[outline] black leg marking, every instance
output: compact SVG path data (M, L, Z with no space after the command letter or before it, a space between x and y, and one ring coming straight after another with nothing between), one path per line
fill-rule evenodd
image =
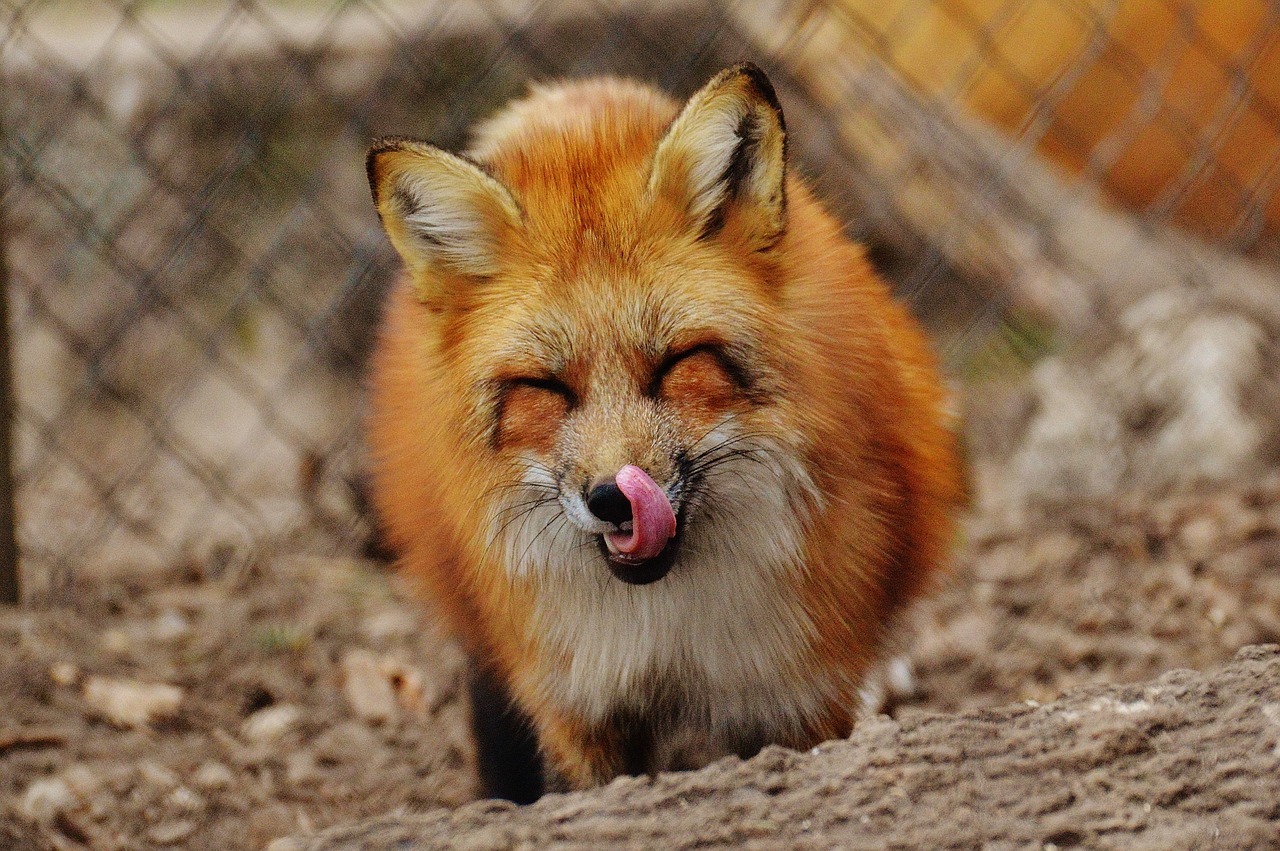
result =
M621 770L623 774L637 776L653 772L653 735L651 730L639 720L633 720L622 728L621 752L622 762Z
M520 805L535 802L544 792L542 762L533 728L527 716L512 702L506 688L490 673L474 663L470 671L468 685L471 701L471 725L476 744L477 765L484 797L507 799Z

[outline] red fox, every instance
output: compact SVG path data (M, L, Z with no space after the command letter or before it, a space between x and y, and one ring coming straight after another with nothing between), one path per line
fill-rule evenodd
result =
M879 661L895 617L945 561L960 491L957 452L935 363L920 330L801 180L788 172L783 112L768 78L751 64L718 73L683 106L637 82L608 78L539 87L483 125L466 156L407 139L379 139L368 154L368 171L377 213L407 269L390 299L371 372L374 496L392 545L474 662L471 692L484 792L524 802L549 789L585 788L618 776L697 767L728 754L749 756L771 742L800 749L851 732L867 674Z

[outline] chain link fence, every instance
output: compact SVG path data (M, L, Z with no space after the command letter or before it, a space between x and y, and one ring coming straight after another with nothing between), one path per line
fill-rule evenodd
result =
M958 383L1025 366L1072 339L1085 339L1146 296L1175 284L1200 293L1226 287L1255 313L1268 313L1280 251L1280 3L1257 0L796 0L792 2L393 0L186 2L182 0L0 0L0 78L3 82L3 211L16 394L14 480L26 584L33 591L63 587L78 571L191 565L209 573L275 551L342 553L363 547L372 529L361 491L361 376L383 293L397 266L370 205L362 164L369 139L384 134L415 136L460 149L468 127L539 79L607 73L637 76L684 97L722 66L747 59L766 67L781 92L798 163L933 332Z

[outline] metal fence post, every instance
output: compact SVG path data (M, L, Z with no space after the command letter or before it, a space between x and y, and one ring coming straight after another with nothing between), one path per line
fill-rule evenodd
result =
M0 604L17 604L20 599L18 552L16 543L12 465L12 424L14 407L11 362L11 340L9 320L9 283L4 208L0 205ZM4 131L0 128L0 141Z

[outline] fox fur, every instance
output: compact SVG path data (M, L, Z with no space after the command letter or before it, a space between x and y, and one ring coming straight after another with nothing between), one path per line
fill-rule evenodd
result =
M924 590L946 560L960 488L957 454L938 370L921 331L788 163L783 111L765 74L747 64L721 71L684 105L638 82L609 78L540 86L477 129L472 150L460 156L418 141L393 138L374 143L367 165L377 211L406 268L389 301L372 368L370 429L376 505L403 565L474 661L484 695L518 727L526 723L552 788L584 788L624 774L697 767L726 754L750 755L770 742L801 749L850 732L859 710L859 695L901 610ZM632 525L600 519L588 504L590 493L628 464L644 470L676 517L674 536L651 565L613 565L601 540ZM488 794L504 794L502 779L486 776Z

